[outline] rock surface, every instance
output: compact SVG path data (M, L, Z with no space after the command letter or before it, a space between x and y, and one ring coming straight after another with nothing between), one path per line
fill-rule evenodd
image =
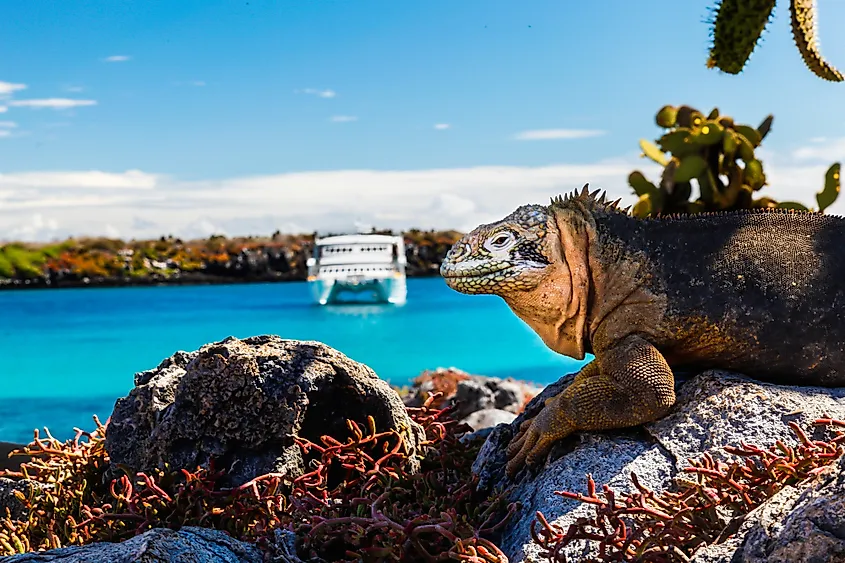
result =
M106 445L112 464L124 464L140 472L163 467L194 469L199 466L206 467L213 458L215 467L228 471L224 486L236 486L264 473L281 472L296 478L303 470L303 461L293 436L299 436L320 444L320 436L328 434L342 440L348 433L346 418L365 423L367 415L372 415L379 430L396 429L404 434L411 453L416 452L424 430L410 419L397 393L368 367L319 342L285 340L273 334L242 339L228 338L220 342L209 344L194 352L178 352L154 369L136 374L135 387L128 396L118 400L108 426Z
M167 529L152 529L143 534L119 543L100 542L84 546L75 546L40 552L29 553L2 558L4 563L40 563L45 562L78 563L257 563L263 563L263 557L260 551L254 546L234 539L222 532L206 528L186 527L178 531Z
M26 508L22 502L15 496L15 491L19 491L29 498L36 489L40 490L46 486L38 482L26 479L12 479L0 477L0 518L6 517L7 508L12 519L23 519L27 513Z
M494 427L501 423L505 424L509 424L515 419L517 415L511 412L501 409L488 408L473 412L462 420L462 421L475 431L481 430Z
M0 471L7 470L14 471L18 471L22 463L30 460L30 456L22 455L17 455L10 457L11 452L23 449L25 445L16 443L0 441Z
M453 417L477 430L490 427L502 422L509 422L519 414L528 401L542 391L542 387L509 378L505 379L480 375L473 375L455 368L440 368L425 372L416 378L405 401L407 406L420 406L433 391L439 391L444 393L440 403L440 408L452 405L456 405ZM513 413L510 418L504 413ZM476 414L484 411L484 415Z
M586 474L590 473L598 485L608 483L614 490L627 492L632 489L630 474L635 471L643 485L659 491L665 489L688 460L709 451L716 457L724 457L720 450L723 446L753 443L766 447L778 440L796 443L786 422L794 421L807 430L818 417L845 418L845 389L787 387L768 384L728 373L710 371L678 384L677 402L670 414L655 422L638 428L602 433L580 433L555 444L544 466L536 470L522 470L513 481L504 476L505 450L514 430L525 418L539 411L543 401L569 384L573 376L568 376L544 390L511 425L499 425L490 434L472 469L479 475L481 488L512 487L511 499L523 502L521 517L513 519L496 542L513 563L539 560L540 547L531 539L530 526L535 511L539 510L552 522L565 528L579 517L591 513L592 507L555 495L554 491L586 492ZM829 483L815 492L796 490L794 499L780 498L786 519L780 520L774 500L768 510L761 506L758 528L749 528L747 554L735 561L816 561L810 553L826 553L836 561L838 547L845 536L845 505L839 483L845 476L834 471ZM568 560L577 561L593 554L589 546L572 544L565 551ZM700 562L733 561L715 556Z

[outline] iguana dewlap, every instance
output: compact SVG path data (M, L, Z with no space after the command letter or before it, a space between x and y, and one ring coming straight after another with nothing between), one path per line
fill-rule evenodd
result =
M815 213L780 210L740 211L645 219L635 218L585 188L581 193L554 199L549 206L526 204L499 222L478 226L453 246L440 268L449 287L467 294L496 294L555 351L582 360L588 352L596 358L581 369L570 386L546 403L540 414L523 424L509 447L508 473L543 460L553 442L575 431L622 428L654 420L665 414L675 402L673 368L723 368L775 383L829 386L845 385L845 218Z

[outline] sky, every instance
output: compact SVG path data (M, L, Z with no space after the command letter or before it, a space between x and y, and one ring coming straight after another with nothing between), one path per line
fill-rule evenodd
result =
M660 136L653 114L664 104L690 104L706 112L715 107L744 123L756 125L771 112L776 120L761 152L770 185L760 193L813 205L827 166L845 158L845 83L824 82L806 70L790 36L788 11L783 0L744 72L736 77L707 68L709 1L436 0L92 0L0 2L0 140L0 240L51 240L73 235L143 238L170 235L185 237L347 230L363 225L397 229L466 229L503 217L522 203L540 203L589 183L628 203L635 201L625 179L636 168L655 179L658 169L640 156L638 141ZM845 1L818 0L821 53L845 71ZM845 213L845 196L828 211Z

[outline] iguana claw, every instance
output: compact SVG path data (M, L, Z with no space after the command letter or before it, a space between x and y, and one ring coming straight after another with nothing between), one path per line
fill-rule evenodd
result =
M509 476L513 477L523 465L534 465L542 461L556 441L572 433L575 429L575 425L565 417L557 402L558 397L553 397L547 400L542 410L532 419L523 421L518 432L514 437L507 449L507 455L509 459L506 470Z

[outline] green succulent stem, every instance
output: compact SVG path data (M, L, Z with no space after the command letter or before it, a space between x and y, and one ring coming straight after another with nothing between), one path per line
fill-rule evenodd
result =
M766 196L754 199L754 193L767 185L767 179L762 162L755 153L771 129L774 117L769 114L757 128L736 122L731 116L721 115L715 107L707 116L695 108L685 105L676 107L667 105L660 108L655 122L666 131L653 143L644 139L639 140L644 155L664 167L658 182L651 182L641 171L633 171L627 181L639 198L632 211L637 216L684 213L769 207L778 207L807 210L806 206L797 202L778 202ZM821 213L838 199L840 188L840 164L835 162L826 172L824 186L815 196ZM691 201L693 181L699 186L698 200Z

